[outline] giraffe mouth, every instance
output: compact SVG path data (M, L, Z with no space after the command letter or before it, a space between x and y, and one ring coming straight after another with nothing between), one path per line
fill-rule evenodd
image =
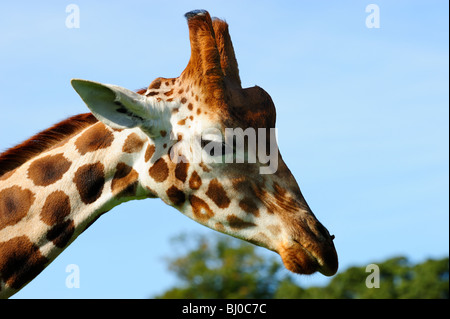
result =
M279 253L286 268L294 273L303 274L312 274L318 271L319 272L326 276L333 276L337 271L338 265L336 252L333 244L329 245L323 245L319 249L315 247L311 247L307 248L297 240L293 239L293 242L289 245L281 245Z

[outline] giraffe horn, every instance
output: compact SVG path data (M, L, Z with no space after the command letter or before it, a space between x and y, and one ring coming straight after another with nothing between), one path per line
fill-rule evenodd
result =
M214 98L219 98L223 97L223 82L224 74L222 70L220 56L217 46L211 18L208 12L204 10L194 10L185 14L188 24L191 49L191 56L188 65L181 75L185 78L192 78L193 81L197 80L202 86L206 86L206 92Z
M229 32L228 24L224 21L213 17L213 21L212 23L220 56L221 66L225 76L230 81L241 87L241 81L240 79L238 65L233 46Z

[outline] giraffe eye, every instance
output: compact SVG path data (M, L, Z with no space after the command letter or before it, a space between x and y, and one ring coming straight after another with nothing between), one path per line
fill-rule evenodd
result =
M225 142L221 141L216 141L204 139L201 139L201 146L204 151L209 155L213 157L226 155L234 152L232 145L227 145Z

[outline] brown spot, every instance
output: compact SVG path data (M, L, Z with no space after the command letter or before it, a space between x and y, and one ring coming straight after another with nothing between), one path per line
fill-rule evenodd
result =
M182 94L184 91L184 90L182 87L178 92L178 94Z
M209 184L208 189L206 193L207 196L213 200L216 205L220 208L226 208L230 205L230 200L227 195L225 191L220 183L217 179L213 179Z
M249 197L245 197L240 201L239 206L240 208L246 212L254 215L255 216L259 216L259 211L257 206L253 199Z
M155 151L155 146L153 144L149 144L147 147L145 154L145 162L148 162L151 158L153 155Z
M138 178L139 176L137 172L131 167L122 162L117 165L115 174L111 183L111 190L114 195L120 197L127 197L135 195L138 182Z
M225 228L223 224L219 222L218 221L215 225L215 229L218 231L223 232L225 231Z
M193 214L196 219L201 222L205 222L209 219L214 216L213 212L205 201L194 195L190 195L189 198L190 203L192 207Z
M276 225L271 225L267 226L267 229L274 235L278 235L281 231L280 227Z
M176 178L184 183L186 181L188 168L189 168L189 164L184 156L179 156L181 157L178 157L177 161L179 161L176 165L175 172L175 176Z
M193 110L193 106L192 103L189 103L188 105L188 109L192 111Z
M149 89L159 89L161 85L161 81L160 79L156 79L150 84Z
M232 184L235 191L244 194L248 197L256 197L256 195L254 191L255 185L253 184L258 183L256 179L249 180L243 177L240 177L232 179ZM263 189L264 185L263 183L259 189Z
M181 120L176 123L179 125L185 125L185 124L187 117L186 118Z
M200 115L201 113L201 108L198 108L197 111L197 115Z
M141 95L144 95L147 90L147 88L143 88L138 90L135 92Z
M148 96L154 96L159 94L159 91L152 91L146 94Z
M199 189L202 184L202 181L200 177L196 171L194 171L191 176L189 180L189 187L194 190L195 190Z
M60 248L64 248L68 243L72 237L75 230L75 226L74 221L69 219L69 220L62 222L57 224L48 231L46 237L49 241L52 241L55 246Z
M249 222L247 222L243 220L232 214L227 217L227 221L228 221L230 227L236 229L240 229L252 227L256 226L256 224Z
M169 198L175 206L179 206L183 204L185 201L185 196L184 192L183 192L176 187L175 186L171 186L166 192Z
M86 153L91 152L109 147L112 143L114 139L112 132L102 123L98 123L87 130L75 141L75 145L77 149L81 155L85 155Z
M18 186L12 186L12 187L4 189L0 192L0 229L4 228L4 227L18 223L22 218L26 216L35 199L35 195L31 191L27 189L23 189Z
M122 151L126 153L132 153L139 152L142 148L145 142L145 141L140 138L139 137L136 133L131 133L127 138L124 144Z
M167 133L165 130L161 130L160 133L162 137L165 137Z
M48 196L41 211L40 216L41 220L48 225L51 226L55 224L61 223L64 221L65 217L69 215L71 211L70 199L64 192L60 191L55 191Z
M80 114L65 120L37 134L20 144L0 154L0 176L1 176L10 171L12 171L36 156L42 154L47 150L61 146L74 134L97 122L97 120L90 112L85 114Z
M104 170L104 166L100 163L93 164L87 164L79 168L75 174L73 181L76 185L78 191L80 195L82 201L86 204L90 204L96 201L101 195L104 185L105 181Z
M187 100L184 96L181 100L181 103L184 104L188 101Z
M167 164L163 158L159 158L151 168L150 166L149 172L150 176L157 182L162 182L167 179L169 171Z
M202 162L199 163L199 164L203 171L205 172L209 172L211 171L209 167L208 169L208 166Z
M168 86L170 85L168 81L165 81L165 85Z
M19 236L11 239L5 242L0 243L0 264L0 278L9 286L15 289L19 289L39 274L45 267L45 264L49 261L39 252L39 247L32 243L27 236Z
M173 94L174 89L171 89L171 90L164 93L164 95L169 96Z
M47 186L54 183L62 178L63 175L67 172L71 165L71 162L66 159L61 153L56 155L49 155L39 159L32 162L28 170L28 177L33 181L35 185L40 186Z

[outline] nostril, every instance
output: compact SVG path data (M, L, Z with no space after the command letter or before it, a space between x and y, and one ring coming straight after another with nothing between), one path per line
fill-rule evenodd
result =
M320 223L318 223L316 227L319 234L326 240L329 238L331 238L332 241L335 237L334 235L330 235L327 229Z

